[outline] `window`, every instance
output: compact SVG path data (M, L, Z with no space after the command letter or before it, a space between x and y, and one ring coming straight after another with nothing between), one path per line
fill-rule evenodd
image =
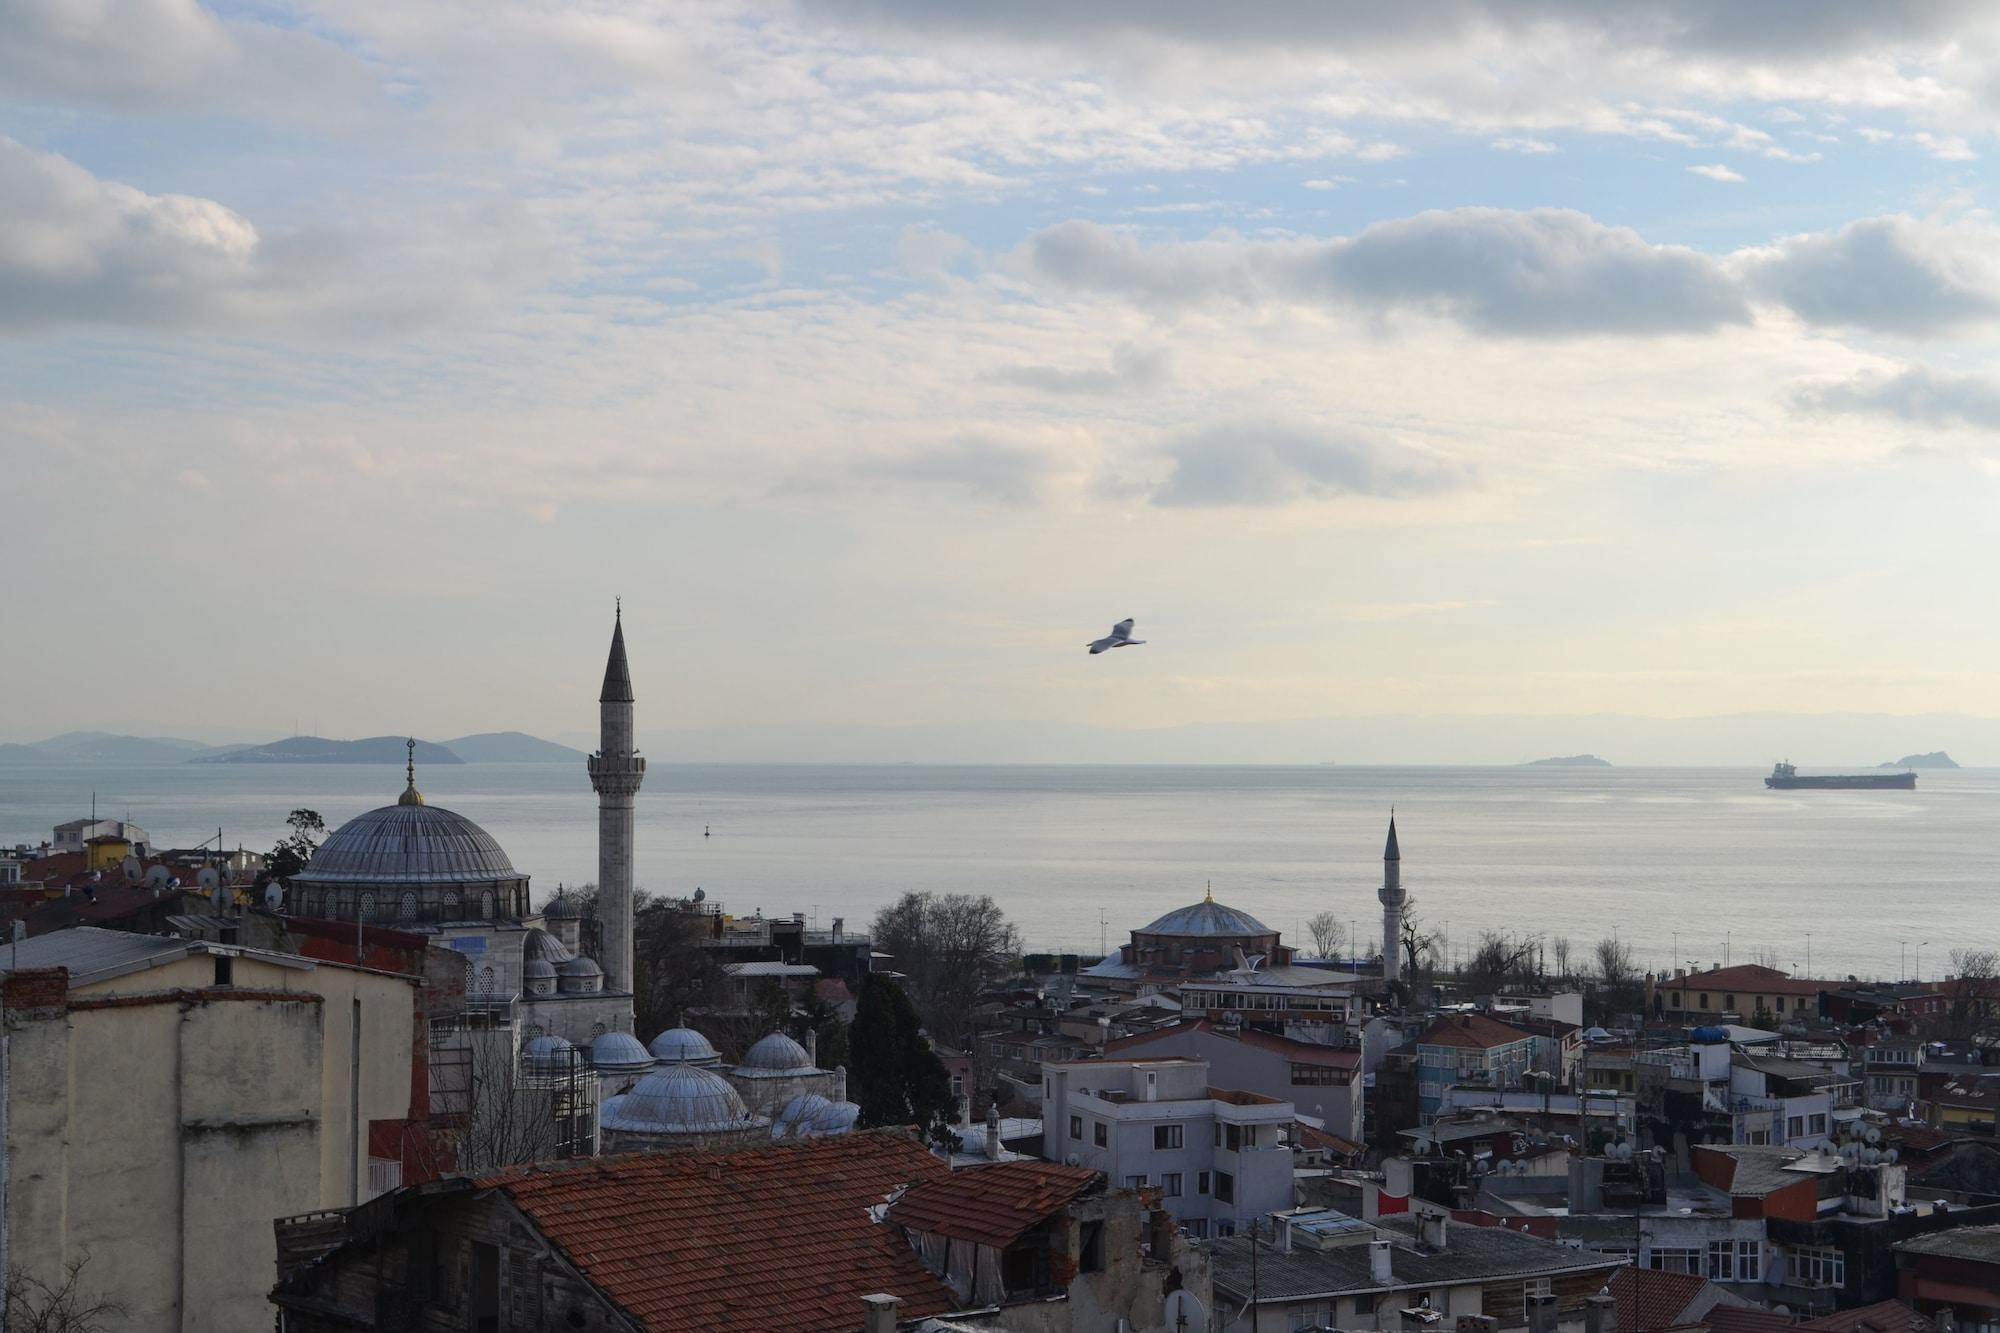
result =
M1207 1223L1205 1219L1190 1219L1183 1224L1188 1235L1197 1239L1205 1239L1207 1234Z
M1333 1328L1333 1317L1328 1303L1322 1302L1317 1304L1307 1304L1292 1307L1288 1317L1290 1327L1297 1329Z
M1526 1321L1529 1312L1540 1298L1553 1296L1552 1279L1546 1277L1529 1279L1524 1282L1523 1295L1523 1316Z
M1787 1129L1786 1136L1788 1140L1798 1139L1804 1136L1804 1116L1790 1116L1787 1120Z
M1804 1010L1806 1007L1806 998L1802 996L1795 998L1795 1010Z
M1827 1116L1822 1113L1817 1113L1810 1116L1808 1120L1808 1133L1817 1136L1824 1136L1827 1130Z
M1154 1130L1154 1150L1174 1150L1183 1148L1183 1126L1177 1124L1156 1126Z
M1105 1147L1108 1141L1107 1126L1103 1121L1093 1122L1093 1144L1098 1147Z
M1236 1232L1236 1227L1234 1221L1229 1219L1217 1219L1215 1225L1215 1233L1218 1238L1233 1236Z
M1768 1130L1759 1129L1748 1131L1746 1141L1750 1146L1769 1146L1770 1136Z
M1700 1008L1705 1010L1709 1008L1709 995L1706 993L1701 993L1699 997L1700 1004Z
M1080 1141L1083 1137L1083 1123L1081 1115L1071 1115L1068 1120L1068 1134L1071 1139Z
M495 900L493 894L489 891L482 891L479 900L480 919L493 919L495 911Z
M406 891L400 896L398 908L399 919L406 921L413 921L417 919L419 907L418 898L415 893Z
M1290 1081L1295 1086L1337 1086L1341 1081L1337 1076L1338 1072L1330 1066L1292 1062L1290 1066Z
M1672 997L1672 1007L1676 1009L1684 1008L1684 992L1675 992Z
M1700 1275L1702 1270L1702 1251L1692 1248L1666 1248L1656 1247L1648 1252L1647 1266L1655 1270L1685 1274Z
M1221 1121L1213 1122L1213 1146L1220 1148L1223 1142Z
M1202 1171L1197 1174L1197 1193L1205 1197L1211 1193L1211 1174L1207 1171Z
M458 920L461 901L459 893L455 890L448 890L443 894L442 903L442 914L445 920Z
M1223 1146L1228 1150L1232 1151L1241 1150L1243 1133L1241 1126L1232 1123L1224 1126L1224 1141Z
M1804 1286L1844 1288L1844 1255L1840 1250L1829 1248L1798 1247L1789 1250L1790 1274L1793 1283Z
M1724 996L1724 1010L1731 1010L1735 1008L1735 999L1732 993Z
M367 921L373 919L375 912L375 898L373 893L363 893L359 898L357 905L357 921Z
M1760 1241L1752 1239L1725 1240L1710 1241L1707 1246L1707 1262L1705 1274L1710 1280L1725 1282L1757 1282L1762 1280L1762 1246Z
M1232 1173L1217 1171L1214 1175L1214 1197L1218 1202L1227 1203L1234 1203L1234 1181Z
M1104 1265L1103 1220L1090 1220L1080 1223L1078 1265L1080 1272L1087 1273L1102 1271Z
M1182 1196L1183 1174L1176 1172L1162 1174L1162 1194L1164 1198L1177 1198Z
M1136 1191L1142 1188L1148 1183L1146 1174L1128 1175L1125 1179L1125 1187Z

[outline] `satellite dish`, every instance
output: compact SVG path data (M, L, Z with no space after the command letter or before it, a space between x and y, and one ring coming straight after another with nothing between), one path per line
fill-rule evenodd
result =
M1079 1154L1072 1152L1065 1157L1065 1164L1072 1167L1080 1167L1082 1164L1082 1160Z
M125 878L129 881L135 882L139 880L144 872L144 865L137 856L129 855L122 861L122 868Z
M275 913L282 910L284 894L280 883L273 881L266 885L264 892L265 907Z
M213 889L219 886L221 882L221 877L219 871L211 866L202 868L198 873L196 879L197 885L204 889Z
M171 877L170 872L166 866L157 864L146 870L145 881L147 885L157 888L165 886Z
M1184 1288L1168 1295L1164 1304L1164 1325L1181 1333L1206 1333L1208 1326L1206 1312L1197 1299Z

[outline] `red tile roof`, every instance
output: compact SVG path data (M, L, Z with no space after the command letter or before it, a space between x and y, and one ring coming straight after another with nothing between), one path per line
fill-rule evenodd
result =
M1718 1304L1703 1316L1701 1322L1713 1333L1787 1333L1796 1326L1793 1316L1758 1307L1738 1307Z
M1867 1306L1839 1311L1804 1322L1800 1328L1828 1333L1927 1333L1932 1327L1932 1321L1901 1302L1893 1299Z
M1646 1333L1683 1326L1693 1321L1686 1318L1686 1311L1702 1297L1709 1284L1707 1279L1697 1275L1636 1268L1628 1265L1614 1271L1607 1285L1616 1303L1617 1333Z
M838 1333L861 1326L863 1295L884 1292L902 1297L900 1317L912 1320L953 1310L952 1293L920 1263L899 1232L874 1220L869 1211L909 1185L946 1178L950 1168L921 1145L895 1131L873 1131L720 1155L686 1152L599 1158L573 1166L519 1168L478 1179L479 1186L501 1189L595 1286L651 1333L713 1333L717 1330L785 1330L789 1333Z
M1841 983L1795 978L1782 971L1754 964L1744 964L1664 980L1658 984L1663 988L1673 990L1695 990L1773 994L1814 995L1836 988Z
M1206 1032L1247 1045L1284 1054L1294 1062L1357 1070L1360 1065L1360 1051L1350 1048L1332 1047L1248 1029L1231 1032L1220 1032L1211 1019L1189 1019L1170 1025L1112 1040L1104 1045L1106 1055L1116 1054L1170 1037L1193 1032Z
M890 1210L889 1221L913 1231L933 1233L1002 1249L1097 1184L1101 1178L1095 1170L1037 1161L1017 1161L969 1167L951 1173L948 1177L912 1186Z
M1295 1122L1295 1133L1299 1142L1306 1148L1330 1152L1338 1156L1349 1157L1355 1156L1364 1151L1364 1145L1346 1139L1302 1122Z
M1530 1034L1481 1014L1453 1014L1438 1017L1418 1036L1416 1044L1485 1050L1527 1040Z

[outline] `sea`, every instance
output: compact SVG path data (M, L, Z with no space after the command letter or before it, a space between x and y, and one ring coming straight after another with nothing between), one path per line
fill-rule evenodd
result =
M1398 824L1404 882L1423 927L1438 932L1447 958L1467 954L1484 931L1568 941L1576 958L1615 937L1649 970L1761 961L1822 976L1934 977L1948 970L1953 950L2000 948L2000 769L1922 772L1916 791L1768 791L1752 769L1149 766L681 765L653 762L637 800L637 884L660 894L703 893L737 915L802 913L819 926L863 927L880 907L911 890L992 895L1034 949L1099 955L1160 914L1212 894L1305 945L1309 917L1331 910L1367 951L1379 942L1381 853L1392 808ZM42 841L57 823L92 811L138 822L162 846L188 846L220 834L223 846L269 849L294 807L316 809L331 827L400 793L402 768L336 765L104 764L0 767L0 845ZM537 900L595 877L596 804L580 764L473 764L420 769L425 798L478 821L532 880Z

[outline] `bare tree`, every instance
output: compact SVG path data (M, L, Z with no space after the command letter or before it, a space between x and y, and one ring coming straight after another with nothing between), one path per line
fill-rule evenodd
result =
M1343 949L1345 931L1339 917L1331 911L1323 911L1307 919L1306 926L1312 939L1317 956L1322 959L1336 958Z
M1565 983L1572 980L1572 946L1567 937L1557 936L1550 941L1549 951L1553 961L1556 977Z
M1991 950L1956 949L1950 954L1952 975L1939 985L1948 1005L1940 1029L1946 1039L1966 1040L1985 1032L2000 1013L2000 955Z
M1531 985L1540 979L1540 938L1535 936L1514 937L1490 930L1482 932L1477 946L1460 971L1460 982L1472 993L1491 994L1510 984Z
M1388 947L1396 947L1399 943L1404 955L1403 980L1413 998L1422 982L1426 961L1434 961L1437 953L1439 936L1437 931L1423 929L1421 919L1416 912L1416 899L1410 898L1405 902L1401 923L1401 941L1388 943Z
M61 1280L52 1284L15 1268L7 1272L3 1297L0 1301L0 1327L11 1333L104 1333L126 1314L124 1307L116 1301L92 1299L83 1286L82 1273L90 1258L87 1254L65 1264Z
M971 1060L975 1096L987 1095L982 1044L976 1028L976 1009L982 989L1021 966L1021 940L1017 929L988 895L911 893L879 911L872 930L876 947L894 956L896 968L906 976L905 988L929 1035L964 1051Z
M1613 936L1599 940L1594 950L1598 976L1601 984L1598 1002L1601 1018L1634 1012L1641 1006L1637 983L1638 975L1631 947Z
M485 1029L472 1033L472 1086L467 1121L460 1139L460 1166L462 1170L481 1171L558 1157L563 1136L559 1122L558 1090L535 1085L521 1077L510 1029Z

